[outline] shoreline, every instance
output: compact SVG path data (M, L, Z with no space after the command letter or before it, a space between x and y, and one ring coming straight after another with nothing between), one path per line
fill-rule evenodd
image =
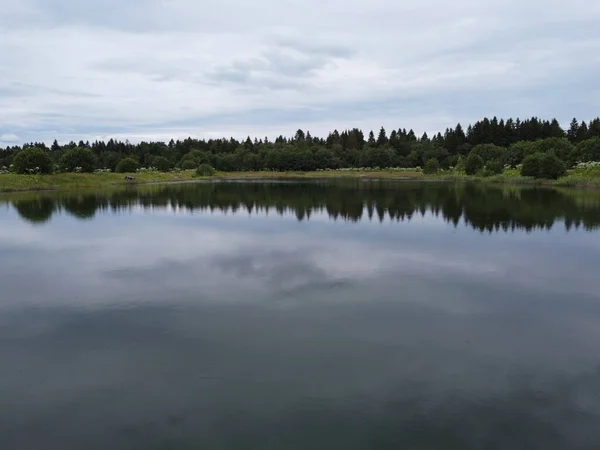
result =
M536 180L519 176L514 172L493 176L487 178L460 174L444 173L427 176L420 171L379 170L375 171L334 171L294 172L217 172L214 176L204 177L197 177L194 170L177 172L143 172L132 174L104 173L63 173L48 175L32 175L0 174L0 193L36 191L52 191L161 184L174 184L213 181L296 180L339 179L356 179L443 182L477 182L488 184L519 185L600 189L600 177L584 177L572 174L557 180ZM132 182L124 179L127 175L136 177Z

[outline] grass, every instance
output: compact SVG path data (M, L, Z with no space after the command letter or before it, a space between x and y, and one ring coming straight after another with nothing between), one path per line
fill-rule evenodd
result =
M49 175L30 175L0 174L0 192L92 188L98 188L121 185L174 182L182 182L198 180L291 179L326 179L349 178L372 179L424 180L463 182L469 181L473 182L513 185L541 185L561 187L585 187L600 188L600 170L593 170L587 169L574 169L558 180L538 180L528 177L522 177L517 169L507 169L500 175L487 177L469 176L462 173L443 172L433 175L425 175L419 170L357 170L302 172L273 172L269 171L249 172L218 172L212 177L197 177L194 170L167 173L155 172L141 172L130 175L136 178L133 182L124 180L126 174L108 173L81 174L73 173L61 173Z
M211 179L216 180L223 179L227 180L250 179L304 179L349 177L360 178L376 178L419 179L423 178L422 173L416 170L411 172L385 171L346 171L342 172L332 171L304 172L272 172L268 171L252 172L218 172L212 177L197 177L194 170L164 173L158 172L142 172L131 174L103 173L86 174L80 173L61 173L49 175L32 175L0 174L0 192L89 188L97 188L116 185L145 184L150 183L181 182L196 180ZM127 181L123 178L127 175L135 177L135 181Z

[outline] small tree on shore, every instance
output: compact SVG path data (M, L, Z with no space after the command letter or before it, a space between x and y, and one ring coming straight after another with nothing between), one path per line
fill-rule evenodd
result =
M121 173L127 173L136 172L139 166L138 162L131 158L127 157L128 158L124 158L117 164L116 168L116 172Z

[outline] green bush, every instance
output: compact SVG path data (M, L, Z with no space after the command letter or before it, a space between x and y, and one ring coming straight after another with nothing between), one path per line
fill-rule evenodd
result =
M466 164L464 159L462 156L458 156L454 170L457 172L465 172L466 166Z
M195 169L199 167L196 161L195 161L191 159L188 159L182 162L180 166L182 170L191 170Z
M52 172L53 166L49 151L37 147L29 147L17 153L13 158L12 164L15 172L19 174L26 174L33 173L48 174Z
M540 159L542 155L541 153L534 153L536 154L529 155L524 158L522 163L521 174L523 176L539 178L540 170Z
M432 158L428 160L427 160L423 168L423 173L426 174L435 174L438 172L439 168L439 163L436 158Z
M501 161L503 164L506 158L507 152L506 148L494 145L495 144L481 144L476 146L471 150L470 155L476 155L481 157L485 164L486 164L492 161Z
M152 166L161 172L167 172L172 168L173 164L166 158L162 156L158 156L154 158L152 162Z
M131 158L128 157L121 159L121 161L117 164L116 168L116 172L121 173L128 173L137 172L135 171L139 168L138 162Z
M600 138L596 137L582 141L577 146L571 153L571 158L570 158L573 163L584 162L596 161L600 161Z
M549 153L544 155L541 159L540 164L540 172L541 178L550 179L557 179L566 174L566 166L554 153Z
M498 175L503 173L504 167L502 163L498 161L492 161L486 165L486 171L491 175Z
M71 172L79 171L82 172L89 173L93 172L96 164L96 157L90 149L83 147L76 147L65 152L61 157L60 162L60 166L64 171Z
M521 175L541 179L556 179L562 176L566 173L566 169L565 165L557 156L552 153L535 153L524 158L521 171Z
M465 167L465 171L467 175L474 175L481 170L484 166L484 161L479 155L471 153L467 159L466 165Z
M211 165L207 164L201 164L196 170L196 175L199 176L212 176L215 174L215 170Z
M210 163L210 157L209 153L198 150L192 150L184 155L180 160L177 166L185 170L193 169L197 168L201 163ZM184 168L184 164L186 165L187 169Z

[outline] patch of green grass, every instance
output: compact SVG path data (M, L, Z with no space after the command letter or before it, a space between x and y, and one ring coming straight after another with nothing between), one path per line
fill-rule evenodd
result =
M129 174L109 173L95 173L91 174L79 173L61 173L49 175L32 175L0 174L0 191L8 192L13 191L70 189L101 187L116 185L177 182L207 179L298 179L337 178L341 177L364 178L381 178L416 179L424 177L420 171L409 172L387 171L383 170L377 171L359 171L355 172L329 171L303 172L272 172L268 171L252 172L218 172L212 177L198 177L193 169L185 171L161 173L148 171ZM128 175L134 177L134 181L126 181L124 177Z

